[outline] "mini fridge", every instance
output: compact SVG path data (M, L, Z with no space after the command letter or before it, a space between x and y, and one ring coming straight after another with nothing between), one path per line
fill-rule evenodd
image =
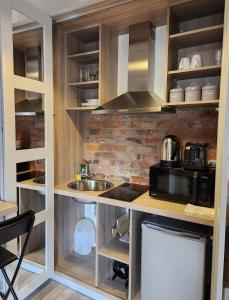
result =
M211 229L208 227L158 216L153 216L142 222L142 242L141 275L141 300L199 300L208 299L210 287L211 259Z

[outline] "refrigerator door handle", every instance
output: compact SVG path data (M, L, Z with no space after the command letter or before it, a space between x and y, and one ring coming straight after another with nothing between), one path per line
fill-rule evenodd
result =
M162 226L158 226L153 224L143 224L147 227L161 232L174 236L176 236L181 237L194 240L201 240L203 237L199 235L196 234L183 231L179 231L172 229L167 228Z

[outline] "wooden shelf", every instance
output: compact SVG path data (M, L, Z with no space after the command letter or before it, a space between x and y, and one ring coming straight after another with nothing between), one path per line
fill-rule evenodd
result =
M100 54L99 50L94 50L96 51L91 51L87 52L79 53L68 55L68 58L72 59L76 59L78 62L85 63L91 63L98 62L99 60L99 52Z
M38 249L29 253L24 256L24 259L37 263L41 265L45 265L45 248L40 248L42 249Z
M224 27L221 23L221 25L211 26L199 29L189 31L170 35L169 38L170 42L174 47L179 48L184 48L194 46L211 43L217 42L221 42L223 38L223 31Z
M89 88L98 88L99 82L98 80L94 81L90 81L80 82L76 82L68 83L68 86L74 86L79 87L91 89Z
M122 242L117 239L113 239L107 244L99 249L98 252L101 255L112 259L117 260L126 264L129 264L129 244L127 243Z
M93 251L91 255L82 256L78 255L75 253L73 253L62 259L58 259L55 269L56 270L60 272L70 276L83 282L93 286L95 285L95 251Z
M201 101L197 101L183 102L171 103L167 102L168 107L169 106L176 107L193 107L210 106L218 106L219 104L219 100L199 100Z
M79 111L88 111L96 109L96 108L100 106L93 106L91 107L66 107L65 110L70 111L74 111L72 110Z
M101 284L100 282L99 288L104 291L121 299L127 299L128 297L128 289L126 289L124 285L124 281L119 280L121 279L116 278L116 280L112 280L111 278L106 278Z
M173 78L185 80L186 79L198 78L212 76L219 76L221 72L221 66L215 65L211 65L213 66L207 66L198 68L183 70L173 70L168 72L168 75Z

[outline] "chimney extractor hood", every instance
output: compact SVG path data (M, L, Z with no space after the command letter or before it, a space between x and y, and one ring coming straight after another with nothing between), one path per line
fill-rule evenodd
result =
M153 85L154 79L154 75L152 70L154 66L154 55L155 49L154 34L155 30L150 22L145 22L129 26L129 50L128 73L128 91L92 111L93 114L104 114L127 113L165 112L174 112L174 109L165 105L160 97L153 92L154 88Z

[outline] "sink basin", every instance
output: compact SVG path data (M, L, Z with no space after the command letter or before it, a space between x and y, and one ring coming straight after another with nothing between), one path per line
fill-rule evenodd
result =
M69 184L68 183L68 188L80 191L104 191L109 189L113 187L113 184L110 182L102 180L82 180L78 181L75 181Z
M43 175L44 176L35 177L37 178L33 179L33 182L39 184L45 184L45 176Z
M33 179L33 182L37 184L44 185L45 183L45 175L44 175L37 177ZM45 191L41 191L39 190L37 191L40 195L45 196L46 192L45 194Z

